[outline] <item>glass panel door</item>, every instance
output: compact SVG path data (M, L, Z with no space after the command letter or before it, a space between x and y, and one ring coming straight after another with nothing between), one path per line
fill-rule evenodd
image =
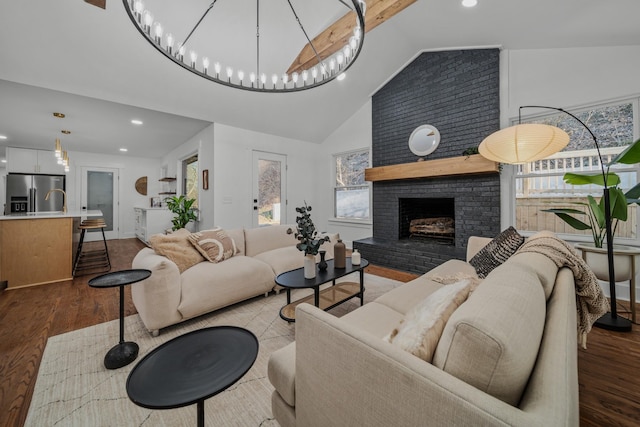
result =
M117 186L118 178L118 169L96 168L82 167L82 207L88 210L101 210L107 226L104 230L107 239L118 239L118 190ZM101 231L99 229L89 231L84 239L90 241L102 239Z
M253 223L254 227L261 226L282 224L286 223L286 156L278 154L255 151L253 153L254 172L253 197Z

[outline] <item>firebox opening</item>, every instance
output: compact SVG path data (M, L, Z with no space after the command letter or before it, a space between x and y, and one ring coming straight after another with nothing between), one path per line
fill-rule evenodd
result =
M421 239L435 241L453 245L455 241L455 205L454 198L401 198L399 201L399 239Z

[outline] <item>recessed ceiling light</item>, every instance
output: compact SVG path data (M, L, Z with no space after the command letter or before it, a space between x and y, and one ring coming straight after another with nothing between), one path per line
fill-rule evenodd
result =
M54 112L53 115L54 117L59 118L64 118L66 117L64 113L56 112Z
M8 137L4 135L0 135L0 140L6 140L7 138Z
M476 6L478 2L477 0L462 0L462 4L463 6L468 8Z
M7 160L5 159L1 159L0 162L3 163L7 163Z
M66 135L71 134L71 131L67 130L61 130L61 133L66 134Z
M335 78L339 81L345 80L344 79L346 78L346 74L344 73L342 73Z
M119 150L122 152L126 152L129 150L126 148L120 148Z
M142 121L137 119L133 119L132 121L131 119L131 123L137 125L142 125L143 123Z

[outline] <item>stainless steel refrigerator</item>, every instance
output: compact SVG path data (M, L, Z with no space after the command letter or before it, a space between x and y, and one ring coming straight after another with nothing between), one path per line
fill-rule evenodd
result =
M44 200L48 191L54 189L60 189L65 190L65 175L38 175L10 173L6 178L6 198L5 215L20 214L25 214L29 212L61 211L63 206L63 195L59 192L54 192L50 195L49 200Z

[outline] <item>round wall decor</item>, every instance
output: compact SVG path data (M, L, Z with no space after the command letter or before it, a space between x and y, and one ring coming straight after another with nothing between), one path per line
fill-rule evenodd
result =
M418 156L425 156L432 153L438 147L440 140L440 134L437 128L431 125L421 125L413 131L409 139L409 147L412 153Z
M135 183L135 188L138 193L142 195L147 195L147 177L145 176L137 179Z

